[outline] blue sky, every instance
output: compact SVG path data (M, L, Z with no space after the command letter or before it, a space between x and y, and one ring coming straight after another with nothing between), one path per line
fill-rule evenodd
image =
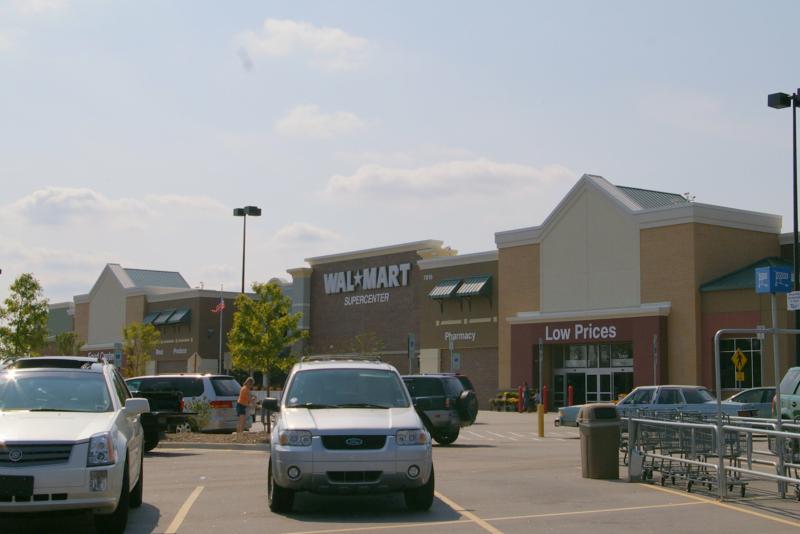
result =
M192 286L239 288L242 221L231 216L232 208L252 203L263 208L263 216L248 223L248 281L265 281L303 263L305 257L432 238L465 253L493 249L495 231L540 224L582 173L599 174L616 184L695 195L696 201L783 215L785 232L791 230L791 113L767 108L767 93L796 90L800 83L794 53L800 2L533 2L342 2L247 2L64 0L0 0L0 265L0 298L17 274L33 271L54 303L88 291L105 264L181 271Z

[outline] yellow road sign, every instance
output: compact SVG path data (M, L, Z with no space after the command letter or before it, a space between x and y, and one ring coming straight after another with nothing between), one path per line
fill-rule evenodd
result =
M745 379L745 375L744 371L737 371L735 374L735 380L738 382L743 382Z
M731 359L737 371L742 371L745 367L748 360L744 353L740 349L736 349Z

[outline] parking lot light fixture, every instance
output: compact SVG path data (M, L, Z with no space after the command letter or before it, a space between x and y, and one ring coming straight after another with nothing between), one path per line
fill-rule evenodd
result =
M261 208L254 206L246 206L242 208L235 208L232 215L243 218L243 235L242 258L242 268L241 291L243 294L245 291L245 264L246 242L246 224L247 216L261 216Z
M797 292L800 287L800 264L797 258L800 254L798 242L798 177L797 154L797 136L796 115L797 105L800 98L800 88L794 94L790 95L786 93L775 93L768 95L768 106L775 109L781 109L792 106L792 128L793 180L793 290ZM800 365L800 342L796 335L795 344L795 349L796 365ZM795 328L800 330L800 312L795 310Z

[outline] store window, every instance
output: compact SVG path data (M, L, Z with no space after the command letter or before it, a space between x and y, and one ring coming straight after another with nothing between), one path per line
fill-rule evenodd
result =
M722 389L730 389L758 387L762 385L761 369L762 343L758 338L727 338L720 340L721 374ZM744 380L736 382L736 369L733 361L733 357L737 349L741 351L747 360L743 369Z
M587 367L587 345L569 345L568 350L567 357L564 363L566 368L583 368Z
M612 367L633 367L633 358L632 343L615 343L610 345L611 359L611 363Z

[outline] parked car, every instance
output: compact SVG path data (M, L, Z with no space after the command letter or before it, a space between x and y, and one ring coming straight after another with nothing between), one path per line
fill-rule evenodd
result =
M0 442L4 445L0 450L0 513L37 513L56 510L86 509L94 511L97 530L103 532L122 533L126 527L129 507L140 507L143 496L143 430L139 420L142 413L150 411L147 399L132 398L122 378L112 365L91 358L69 357L56 360L45 358L22 358L0 371Z
M716 399L704 386L668 385L660 386L641 386L636 388L620 401L616 405L618 413L622 416L639 411L664 412L686 412L711 414L716 412ZM722 403L722 411L729 415L756 416L758 406L737 402ZM582 405L558 408L558 417L555 421L557 426L577 426L576 419Z
M208 423L199 428L191 428L191 430L208 431L233 431L237 429L238 418L235 412L235 404L238 398L241 386L234 377L226 375L194 374L165 374L161 375L142 376L130 378L126 381L131 391L136 395L144 394L152 392L181 392L184 412L192 412L191 404L195 401L202 399L208 400L211 414ZM250 427L253 417L246 417L246 430ZM254 412L253 408L248 408L250 416Z
M437 374L409 375L403 376L403 380L411 396L415 407L427 429L435 440L442 445L452 444L457 438L461 427L472 425L477 417L478 403L474 390L465 389L459 377L452 374Z
M733 403L742 403L750 406L757 411L756 416L766 418L771 417L772 413L772 402L775 395L775 387L757 387L743 390L723 401L724 404Z
M292 508L296 491L337 494L367 494L392 491L403 491L407 508L414 510L428 510L433 502L435 481L430 437L414 408L408 393L397 370L390 365L379 361L325 359L310 359L296 363L289 375L282 399L268 398L264 400L264 408L277 413L277 421L271 435L271 450L268 467L268 505L273 512L289 512Z
M780 384L781 402L781 417L784 419L795 419L800 417L800 367L793 367L788 369Z

